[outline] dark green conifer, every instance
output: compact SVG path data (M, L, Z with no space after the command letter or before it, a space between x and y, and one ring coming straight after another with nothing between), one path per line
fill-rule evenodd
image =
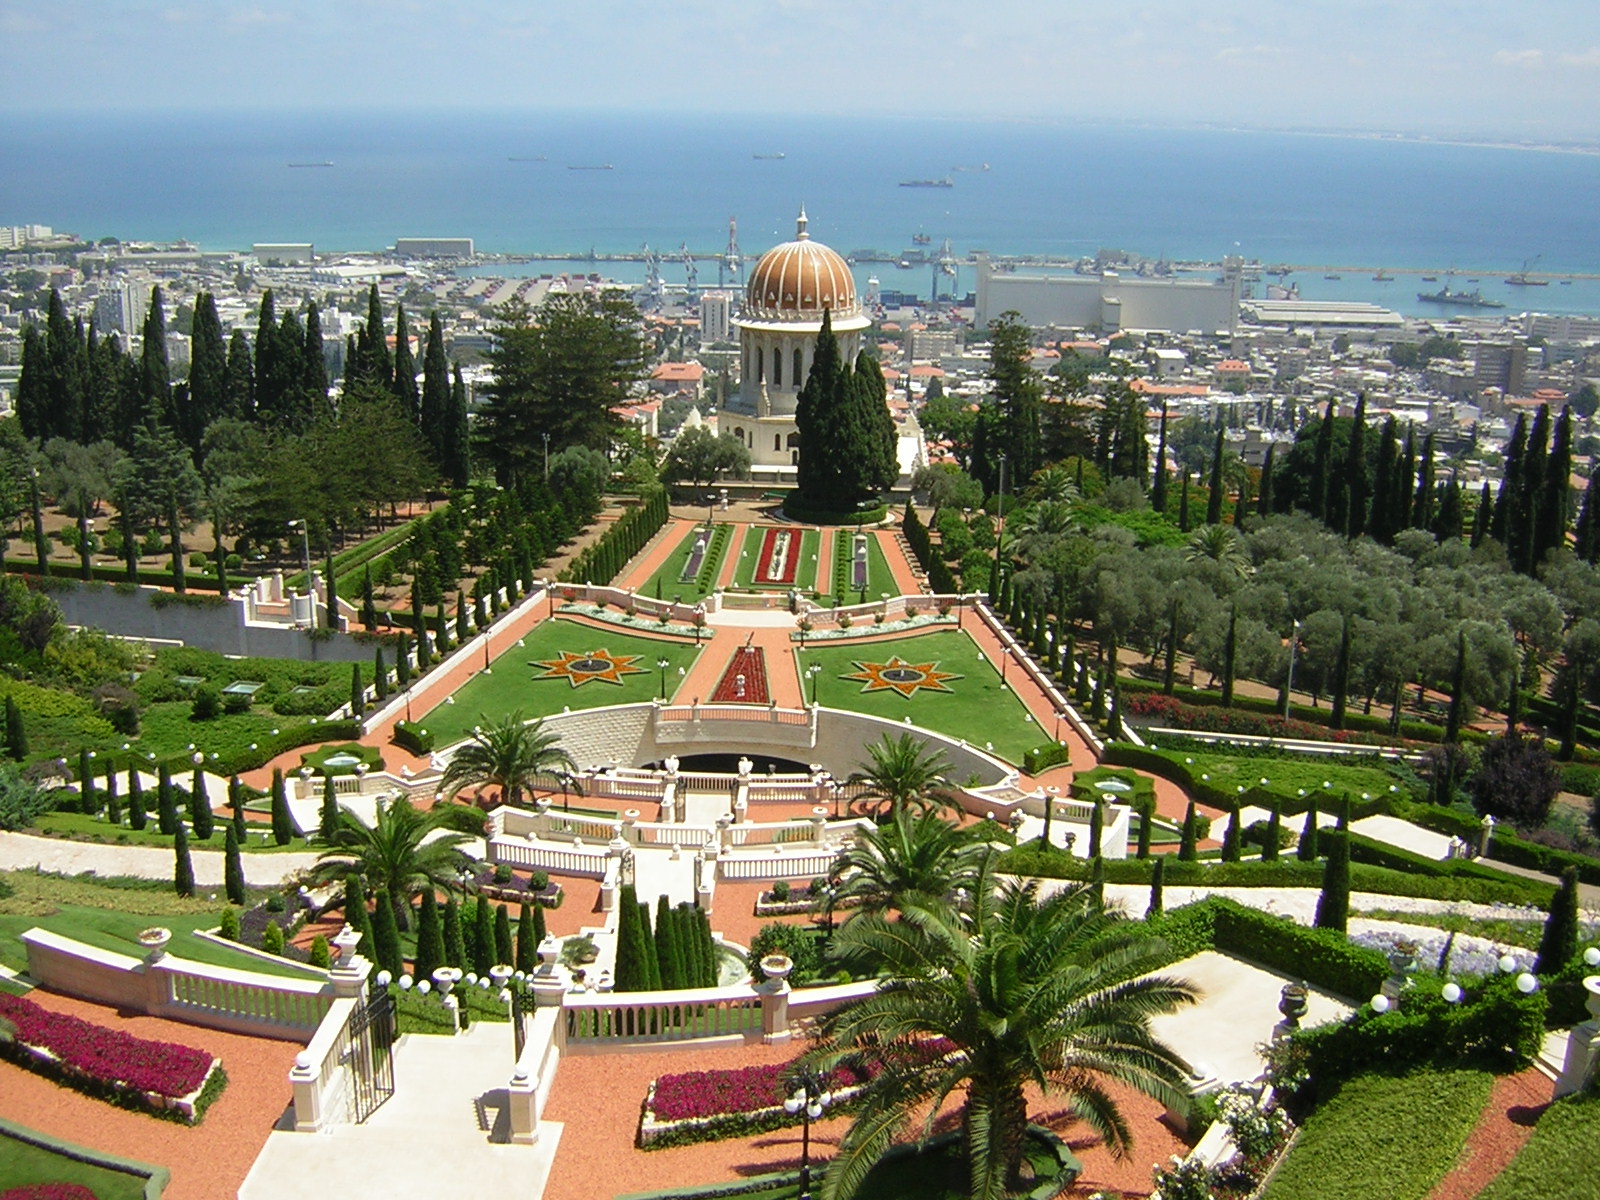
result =
M1221 861L1228 862L1237 862L1240 858L1240 822L1239 809L1237 805L1230 812L1229 818L1221 845Z
M1314 795L1308 808L1297 848L1297 857L1300 861L1313 862L1319 857L1319 844L1320 834L1318 824L1318 808Z
M453 895L447 897L443 912L444 961L447 965L465 970L471 965L465 951L465 941L460 907Z
M432 979L435 971L446 964L444 942L436 898L431 887L423 887L420 911L418 920L416 950L414 968L417 979Z
M1279 860L1281 839L1281 803L1274 799L1269 802L1269 817L1262 857L1263 862L1275 862Z
M26 758L29 752L28 739L20 708L14 696L8 692L5 698L6 749L9 757L17 762Z
M1224 430L1219 424L1216 436L1210 476L1206 520L1207 525L1213 526L1221 523L1225 493L1223 474Z
M204 773L199 766L195 766L192 776L189 803L190 822L196 838L202 842L210 840L214 830L214 820L212 807L205 785Z
M1189 475L1185 469L1182 478L1179 512L1179 531L1187 534L1191 530L1189 503Z
M1314 448L1313 474L1310 483L1308 503L1311 515L1321 520L1327 520L1331 483L1333 424L1335 414L1336 402L1330 398L1318 428Z
M322 798L319 816L318 839L325 844L330 845L334 843L339 824L339 807L334 776L331 772L324 774Z
M436 309L431 315L424 349L422 390L420 394L419 427L435 463L444 469L448 437L446 423L448 419L450 402L450 385L449 367L444 348L444 337L439 315Z
M473 970L480 976L486 976L495 963L497 947L494 925L493 905L481 894L477 899L474 912L472 947Z
M539 965L537 950L539 940L533 925L532 908L528 900L524 899L521 905L517 923L514 967L526 974L532 973Z
M1576 866L1567 866L1560 874L1560 884L1556 890L1543 928L1534 970L1535 975L1552 975L1561 971L1577 955L1579 931L1579 880Z
M236 774L229 779L228 792L233 828L238 841L243 845L247 837L247 823L245 813L244 789L241 781Z
M452 486L458 488L466 486L470 478L470 441L468 429L468 406L466 389L459 364L454 369L450 398L445 423L445 440L441 474Z
M173 836L180 824L175 794L167 765L163 762L159 768L158 781L157 806L158 829L164 836Z
M246 902L246 886L242 863L240 843L231 824L224 827L224 890L229 903L243 907Z
M379 967L390 972L391 976L397 979L403 974L405 967L397 922L393 906L388 896L381 890L377 896L372 915L372 936L375 959Z
M1314 923L1316 927L1332 929L1344 934L1347 928L1349 907L1349 844L1347 834L1340 830L1322 834L1327 844L1327 856Z
M1224 649L1224 665L1222 681L1221 702L1222 707L1229 708L1233 706L1236 648L1237 604L1230 606L1230 614Z
M1146 914L1146 919L1162 916L1164 909L1164 879L1166 855L1157 855L1153 864L1151 876L1150 893Z
M291 841L294 834L293 820L288 804L286 786L281 768L274 768L271 785L271 823L273 839L276 845L286 845Z
M366 708L365 689L362 679L360 665L352 662L351 669L351 685L350 706L352 719L359 721L364 717Z
M1344 532L1350 538L1358 537L1365 529L1368 512L1368 503L1365 446L1366 398L1364 392L1358 396L1341 486L1342 503L1346 521Z
M1339 730L1344 728L1348 698L1351 654L1351 618L1347 613L1343 619L1340 644L1335 663L1333 685L1333 695L1328 728Z
M78 765L79 803L79 811L85 815L95 816L100 809L95 786L90 753L87 748L80 748Z
M515 956L515 952L508 909L504 904L495 906L494 931L494 939L496 959L496 965L512 965Z
M114 825L120 825L122 820L122 810L118 790L118 783L115 763L111 762L107 764L105 779L106 786L105 790L107 813L107 821Z
M144 800L142 784L136 766L129 766L129 820L130 828L136 831L143 831L147 824L147 812Z
M1198 857L1198 831L1196 807L1192 798L1188 803L1183 823L1178 857L1180 861L1196 861Z
M174 886L176 894L181 897L188 898L193 896L195 885L193 867L189 850L188 835L185 829L179 824L174 835L175 866L174 871Z
M1494 505L1490 484L1485 480L1476 508L1470 539L1470 548L1477 549L1487 537Z
M329 380L319 308L314 300L309 300L307 305L301 361L302 369L301 384L313 420L331 412L328 400Z
M420 426L421 416L421 403L418 389L415 359L410 346L411 334L403 303L397 306L396 327L396 347L394 357L393 391L403 410L412 421Z
M355 951L372 962L376 962L373 921L367 909L365 887L359 874L352 872L345 876L344 902L345 921L361 936Z

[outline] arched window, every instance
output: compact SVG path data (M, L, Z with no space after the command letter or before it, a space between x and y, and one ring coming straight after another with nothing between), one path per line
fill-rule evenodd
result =
M802 350L798 347L793 350L793 364L792 381L794 386L798 389L802 384Z
M754 377L757 385L764 381L764 354L757 348L754 353Z
M782 439L780 434L774 434L774 451L776 452L782 450Z
M772 375L772 382L774 387L782 387L782 358L781 349L773 348Z

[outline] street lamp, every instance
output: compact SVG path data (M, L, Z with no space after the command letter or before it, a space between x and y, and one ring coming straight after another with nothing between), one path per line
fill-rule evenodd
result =
M548 482L549 476L549 444L550 436L547 431L542 433L544 453L543 466L544 481Z
M1286 721L1290 716L1293 678L1298 640L1302 625L1297 619L1293 624L1290 641L1290 654L1285 689L1284 710L1283 715Z
M817 680L823 668L817 663L811 663L805 669L805 673L810 680L811 688L811 703L814 708L818 703L818 684Z
M668 658L661 657L657 659L657 664L660 675L660 699L664 701L665 697L665 687L666 669L670 664Z
M794 1092L782 1102L785 1110L790 1116L801 1115L803 1128L799 1200L810 1200L809 1135L811 1121L819 1119L834 1101L828 1086L828 1080L819 1072L803 1069L791 1076Z
M999 498L998 502L999 516L996 550L997 561L1001 562L1003 570L1003 543L1005 528L1005 489L1007 456L1003 453L998 455L999 475Z
M310 587L310 571L308 530L307 523L303 517L287 521L287 527L291 529L298 529L302 539L303 563L306 576L306 585L308 592Z

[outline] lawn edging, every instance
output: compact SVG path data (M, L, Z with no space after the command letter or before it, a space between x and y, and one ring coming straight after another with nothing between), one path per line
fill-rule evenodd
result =
M72 1160L106 1170L119 1172L144 1178L144 1200L159 1200L170 1180L171 1174L168 1168L89 1149L0 1118L0 1134Z

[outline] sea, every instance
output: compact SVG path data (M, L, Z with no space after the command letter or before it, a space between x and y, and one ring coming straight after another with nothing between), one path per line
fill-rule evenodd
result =
M1393 138L1041 121L500 112L10 114L0 128L0 224L42 223L92 239L189 240L205 248L243 250L258 242L312 242L320 252L375 250L411 236L472 236L479 251L567 255L569 260L483 268L520 273L594 271L631 282L643 280L643 264L591 262L587 256L655 250L668 285L686 282L683 251L718 255L728 244L730 218L746 256L792 236L803 205L813 237L844 253L868 249L896 260L922 236L966 254L1086 256L1111 247L1154 258L1216 262L1229 253L1298 268L1285 279L1306 299L1364 299L1412 314L1450 312L1416 301L1418 291L1476 288L1514 312L1600 313L1600 155ZM888 261L859 265L860 283L926 294L932 270ZM1571 281L1519 288L1503 281L1525 267ZM696 266L701 288L719 284L716 262ZM951 187L904 187L904 180L946 180ZM969 266L955 280L958 293L974 286Z

